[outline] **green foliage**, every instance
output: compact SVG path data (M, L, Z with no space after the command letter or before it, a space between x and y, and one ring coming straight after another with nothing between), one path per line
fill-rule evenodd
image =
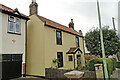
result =
M89 71L95 71L94 63L95 64L100 63L104 63L102 62L102 58L93 58L89 60L87 64L87 68L88 66Z
M107 67L108 71L108 75L110 76L112 74L113 70L113 63L111 59L110 58L106 58Z
M59 63L59 59L53 59L52 62L56 64L55 67L55 68L59 68L58 67L57 63Z
M51 61L54 63L59 63L59 59L55 59Z
M117 54L117 57L120 62L120 50Z
M111 59L113 63L113 70L115 70L117 63L115 62L117 62L116 58L111 58Z
M93 58L89 60L87 64L87 66L90 72L91 71L95 71L95 69L94 64L101 63L103 64L103 62L102 58ZM115 68L116 68L116 60L115 59L107 58L106 59L107 66L108 72L109 77L110 76Z
M118 37L115 31L114 30L110 30L106 27L105 27L102 29L103 33L103 39L105 50L105 54L108 55L116 54L120 49L120 42ZM101 47L100 37L100 33L98 29L94 29L94 30L87 33L86 32L85 38L86 46L88 50L88 52L89 50L91 54L100 55L102 54Z

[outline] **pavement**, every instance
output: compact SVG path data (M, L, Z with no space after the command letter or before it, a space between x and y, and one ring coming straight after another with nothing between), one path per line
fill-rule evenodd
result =
M116 68L116 70L114 70L112 75L111 76L110 80L120 80L120 68Z
M9 80L48 80L46 79L35 77L30 76L28 77L24 77L12 79Z

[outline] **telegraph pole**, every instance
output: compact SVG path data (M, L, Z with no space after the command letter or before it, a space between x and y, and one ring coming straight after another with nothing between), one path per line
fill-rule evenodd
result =
M106 61L105 52L103 40L103 37L101 25L101 18L100 13L99 4L98 0L97 1L98 14L99 23L100 31L101 44L102 51L102 55L104 68L105 80L108 80L108 74Z
M116 18L112 17L113 27L115 31L116 31L114 19Z

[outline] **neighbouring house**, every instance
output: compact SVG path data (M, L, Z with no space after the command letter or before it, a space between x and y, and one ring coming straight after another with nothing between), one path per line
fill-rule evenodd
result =
M26 47L26 35L27 21L29 18L25 15L19 12L17 8L16 9L12 9L2 4L0 4L0 80L2 79L6 80L10 78L14 78L21 77L23 73L24 75L25 73L25 65L26 61L25 63Z
M80 29L79 32L78 32L74 30L74 26L73 19L71 19L71 21L69 24L69 28L65 26L51 20L44 17L38 15L38 5L35 0L33 0L29 7L30 9L30 15L29 17L30 19L27 24L27 47L26 70L26 75L39 76L45 76L45 68L55 68L57 67L59 69L72 69L77 68L78 64L77 58L81 59L80 66L85 66L84 52L83 37L82 32ZM58 63L54 63L58 61L56 60L60 60L59 61Z

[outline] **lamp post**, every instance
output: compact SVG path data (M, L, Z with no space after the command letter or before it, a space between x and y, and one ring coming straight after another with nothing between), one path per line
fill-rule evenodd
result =
M101 45L102 51L102 55L104 68L105 80L108 80L108 74L106 61L105 52L103 40L103 35L101 25L101 18L100 13L99 4L98 0L97 0L97 4L98 12L98 17L99 21L100 33Z

